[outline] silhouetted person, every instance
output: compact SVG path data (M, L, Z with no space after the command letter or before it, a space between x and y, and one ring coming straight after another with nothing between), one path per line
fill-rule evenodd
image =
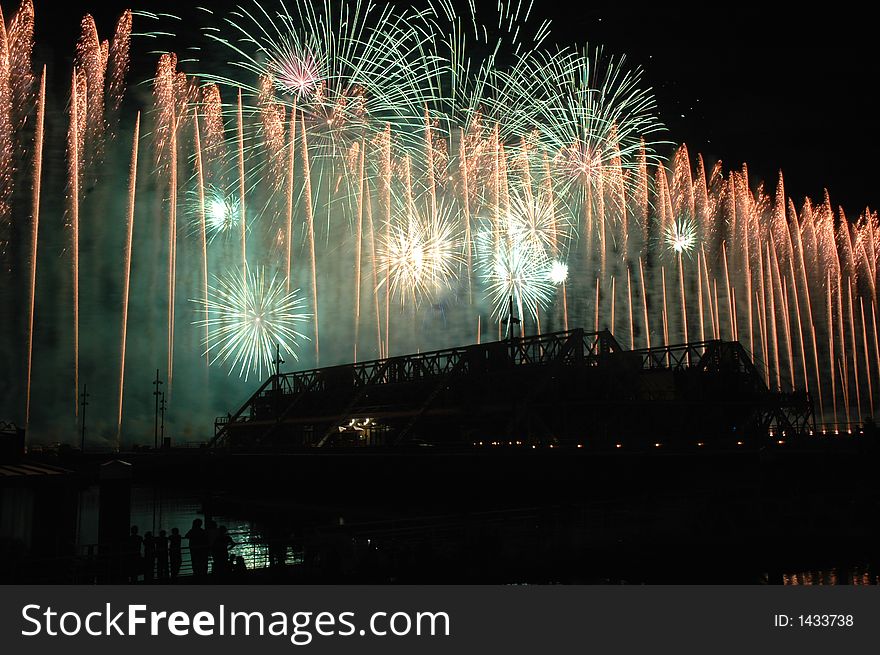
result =
M268 547L269 563L270 567L277 567L284 566L286 562L286 556L287 546L284 531L280 526L275 525L271 525L266 530L268 541Z
M206 532L202 527L202 522L200 518L193 521L192 527L185 536L188 540L190 551L193 573L198 578L202 578L207 575L209 552Z
M226 526L220 526L217 530L211 547L212 551L213 565L212 572L219 575L225 574L229 567L229 549L235 544L228 535Z
M233 570L236 576L241 576L245 574L247 570L246 564L244 558L240 555L235 557L234 565Z
M127 576L130 583L137 583L141 565L141 548L143 540L138 533L138 526L132 526L130 532L127 543Z
M144 582L148 584L153 582L156 563L156 544L151 532L149 531L145 533L143 541L144 547Z
M158 537L154 538L157 567L157 578L162 581L168 580L169 576L169 540L165 530L161 530Z
M177 527L172 529L169 541L170 569L171 578L175 580L178 576L180 571L182 561L181 546L181 542L182 538Z

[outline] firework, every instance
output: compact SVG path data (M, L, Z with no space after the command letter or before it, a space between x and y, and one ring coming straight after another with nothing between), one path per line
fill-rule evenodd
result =
M769 385L798 387L817 395L817 414L840 425L876 414L880 363L875 312L880 235L877 213L867 210L856 221L834 209L828 197L796 207L780 180L771 194L743 168L729 172L679 147L668 163L657 157L661 126L639 70L597 49L547 51L548 31L527 1L459 12L449 0L437 0L424 11L367 2L251 1L224 15L203 10L211 42L230 62L223 75L198 70L199 88L178 70L177 56L162 54L154 82L156 106L137 123L142 147L153 151L153 164L125 174L111 137L128 144L135 124L123 112L133 16L121 16L112 45L102 41L93 19L83 20L71 77L69 127L48 111L44 135L33 93L32 49L33 7L25 0L12 22L0 21L0 255L4 272L0 293L29 310L27 318L4 329L3 355L19 353L26 389L3 396L38 435L45 419L29 401L31 383L38 395L57 362L70 361L77 393L84 371L95 372L108 347L96 341L94 325L107 322L107 300L122 292L125 336L119 346L119 396L100 403L116 410L103 419L108 436L141 409L122 394L126 371L152 370L166 355L168 382L212 405L205 364L215 363L245 378L266 375L276 343L311 367L455 344L461 329L435 329L435 324L458 321L480 339L496 332L486 313L504 323L513 301L524 334L575 327L609 326L633 349L680 342L692 337L743 341ZM400 320L417 308L430 306L444 321ZM172 402L168 421L179 431L189 419ZM65 213L62 234L36 219ZM128 213L111 209L128 194ZM66 171L53 156L64 144ZM63 269L52 261L64 243ZM313 347L298 351L305 332ZM131 207L137 189L137 222Z
M664 244L677 255L688 255L692 254L697 244L697 232L696 223L692 220L688 218L680 218L670 223L664 231Z
M485 229L477 236L477 251L480 256L480 271L492 309L493 316L500 319L506 317L509 311L509 302L511 297L521 318L526 311L532 319L536 319L539 309L547 306L553 300L555 288L549 273L552 267L544 251L532 241L514 233L508 235L493 245L491 232Z
M513 239L528 241L535 248L548 254L557 252L565 246L570 238L570 226L564 214L559 213L557 208L553 203L550 194L543 192L536 195L523 192L510 193L510 208L505 217L506 229Z
M559 285L564 283L568 280L569 269L567 264L559 260L555 260L551 263L548 275L550 281L554 284Z
M300 340L308 340L307 336L299 331L299 326L308 322L311 316L302 312L305 302L298 289L288 292L285 288L284 276L268 276L263 268L254 271L247 269L244 278L238 270L216 278L215 283L209 287L209 299L191 301L203 305L209 318L196 321L196 325L208 328L208 336L204 341L205 350L212 355L212 363L228 367L230 374L235 373L246 380L254 375L259 379L272 370L272 362L277 347L285 354L298 361Z
M202 227L202 208L204 205L204 216L206 239L209 244L218 239L239 239L241 214L240 207L240 199L235 195L225 193L220 187L210 186L204 190L204 200L202 201L201 194L197 191L189 195L186 202L187 212L189 217L190 231L194 234L200 234Z
M415 212L403 212L390 226L388 234L381 240L378 254L380 267L387 271L388 294L399 298L404 304L408 299L417 302L435 297L442 289L451 287L457 278L458 266L461 262L461 246L456 230L455 218L448 207L442 206L435 211L422 214Z
M510 133L532 138L553 158L567 185L581 188L598 184L599 180L615 169L638 171L639 157L645 153L653 158L652 143L643 141L660 133L663 128L657 118L654 97L641 81L642 71L638 68L628 69L625 58L606 57L600 47L592 50L554 52L537 51L521 59L511 70L499 72L499 78L508 90L501 98L507 129Z
M241 7L224 22L232 31L230 37L211 31L207 35L232 50L239 59L237 66L261 78L272 79L279 94L278 103L299 109L312 127L325 133L333 140L363 129L381 131L387 123L399 126L415 126L423 114L425 97L430 95L430 81L437 65L435 58L424 54L429 46L429 33L425 28L424 13L354 0L338 3L327 0L318 3L296 0L290 3L279 2L271 11L260 2ZM260 89L242 83L241 79L215 78L257 97Z

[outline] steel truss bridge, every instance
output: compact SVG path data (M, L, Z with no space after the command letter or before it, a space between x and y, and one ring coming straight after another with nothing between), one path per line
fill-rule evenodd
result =
M814 429L813 406L808 393L770 391L745 349L737 342L713 340L631 351L624 350L609 331L589 332L579 329L317 369L272 375L235 413L217 419L211 447L250 452L362 446L471 446L486 443L513 445L577 445L592 447L644 446L683 443L758 443L772 435L805 435Z

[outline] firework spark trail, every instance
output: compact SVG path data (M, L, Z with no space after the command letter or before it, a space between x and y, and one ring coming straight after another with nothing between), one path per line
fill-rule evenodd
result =
M738 330L739 328L737 320L737 316L734 311L733 318L733 325L732 327L734 334L738 334ZM731 292L731 304L736 308L736 290L734 287Z
M599 240L600 270L602 277L606 274L607 256L606 231L605 195L604 180L604 175L599 175L597 181L597 201Z
M177 209L178 187L178 130L175 99L172 109L169 152L170 156L170 175L169 185L170 189L169 212L169 259L168 282L168 335L167 376L168 380L167 393L170 398L173 381L176 293L177 249Z
M32 99L32 89L35 79L32 69L32 63L34 43L34 8L31 0L22 0L18 10L11 20L8 33L9 89L11 102L10 113L13 127L18 128L27 123L28 111ZM26 143L20 142L20 146L24 148ZM0 22L2 22L2 12L0 12Z
M752 282L751 261L749 247L749 241L747 233L748 224L747 221L740 221L740 228L745 236L738 239L741 246L744 270L745 292L745 298L747 306L749 344L749 352L753 357L755 353L754 324L752 297ZM730 190L732 198L731 204L733 216L736 217L737 213L737 200L741 194L737 193L737 179L736 174L732 174L730 180ZM734 248L733 254L735 257L736 253Z
M473 291L471 280L473 268L472 257L471 229L470 190L468 164L464 129L460 128L459 151L459 159L460 173L462 184L462 200L463 204L465 232L464 240L466 252L466 259L468 286L468 297L469 303L472 303Z
M866 377L868 388L869 399L868 410L868 415L873 416L874 412L874 404L873 385L871 377L867 330L866 325L863 299L859 298L860 317L862 328L863 352L864 356Z
M782 358L779 354L779 348L778 331L781 331L785 339L785 345L784 356L787 356L790 388L795 389L794 364L792 350L791 322L790 318L788 295L780 268L776 242L771 231L769 242L769 246L772 263L770 270L774 303L773 307L774 333L777 345L777 379L781 390L781 375L782 369L780 365ZM777 316L777 309L781 315L781 321Z
M117 421L116 450L121 450L122 444L122 430L124 389L126 354L130 292L132 243L134 226L138 155L138 150L140 131L140 113L138 113L135 124L130 168L129 185L129 191L126 220L126 241L124 256L123 303L122 311L119 384Z
M782 308L783 314L783 325L785 329L786 339L786 349L789 366L789 372L790 388L795 389L796 385L794 365L794 361L791 330L791 321L789 313L789 302L787 281L783 281L783 304Z
M369 231L370 252L372 280L372 287L375 291L379 288L379 279L378 277L379 265L376 254L376 230L373 221L372 203L368 197L366 204L366 220ZM376 323L377 351L381 358L383 354L382 326L380 308L380 300L378 291L373 293Z
M76 55L75 66L83 92L83 100L80 104L79 109L83 117L78 126L85 145L80 154L80 165L92 175L102 155L103 136L105 132L104 111L105 77L109 53L109 43L100 41L95 22L91 15L86 15L81 22L81 35L76 47Z
M824 404L822 400L823 388L820 370L818 342L816 334L815 322L813 316L810 288L807 278L807 271L804 258L804 249L800 226L797 224L797 220L795 217L792 230L796 236L799 269L801 273L801 279L806 307L806 315L809 319L809 324L814 364L816 384L821 406L823 407L823 416L822 421L825 422L824 417ZM835 408L835 424L837 423L836 412ZM791 214L794 215L793 209Z
M684 341L685 343L689 342L688 331L688 322L686 298L684 280L682 256L679 253L678 260L679 286L680 296L681 319ZM687 361L690 365L690 354L688 351L687 356Z
M564 279L561 284L563 304L563 322L564 330L567 331L569 330L569 315L567 293L567 283Z
M797 280L795 275L794 264L794 257L793 255L788 258L789 270L789 279L792 291L792 297L794 301L794 312L797 323L797 329L799 337L800 352L803 375L806 393L810 392L810 385L809 376L807 370L807 359L806 354L805 339L800 311L800 305ZM818 387L820 400L819 405L821 414L824 410L821 399L821 386ZM825 422L823 416L822 423Z
M663 303L662 315L663 319L663 333L664 339L663 346L669 346L668 306L667 301L667 290L665 270L665 266L661 266L662 303Z
M7 254L8 238L13 237L16 230L11 213L11 204L16 168L16 155L29 153L29 139L21 139L16 131L28 121L28 109L31 105L34 77L31 68L34 20L32 2L24 0L9 22L8 30L0 10L0 255Z
M697 257L697 289L698 309L700 336L700 340L705 342L704 310L703 303L703 286L702 262L699 255Z
M319 337L318 312L317 267L315 249L314 214L312 196L311 169L309 157L307 135L304 114L301 120L302 140L302 150L304 185L309 249L311 273L313 323L315 350L315 362L317 367L320 360Z
M356 255L355 262L355 308L354 341L353 345L354 351L354 362L358 362L358 345L360 326L361 302L361 277L363 218L365 200L364 195L364 181L365 139L361 139L360 145L358 171L357 215Z
M732 295L732 289L730 280L726 242L722 242L722 259L724 266L724 270L727 295L728 314L730 326L731 339L735 341L739 340L736 325L736 302Z
M773 268L771 260L770 242L765 242L766 258L766 273L769 280L769 307L765 308L769 333L772 339L773 351L773 361L776 378L776 390L781 390L781 373L778 336L776 317L776 300L775 289L773 281Z
M594 332L599 332L599 319L600 297L600 282L598 276L596 279L595 291L594 308Z
M850 397L848 392L849 382L849 371L848 358L845 351L846 343L844 325L843 296L843 286L840 268L837 268L836 291L835 295L836 299L836 309L838 336L838 345L840 349L840 354L838 358L838 368L841 373L840 383L844 391L843 395L845 412L848 421L851 421L850 404Z
M36 280L41 192L44 131L46 84L46 67L44 66L41 78L37 107L37 114L35 131L32 212L31 257L30 268L30 286L28 332L27 378L25 420L25 432L26 438L30 417L30 407L33 359L34 321L36 297ZM2 22L2 15L0 15L0 22Z
M436 212L437 202L437 191L435 175L433 134L430 117L426 109L425 114L425 154L427 178L427 182L430 199L430 208L431 212Z
M185 76L177 71L177 56L168 52L160 57L154 82L154 101L158 113L155 139L156 157L160 172L168 177L163 181L163 188L168 188L168 239L167 286L167 391L170 397L173 381L175 322L177 235L178 167L178 131L180 122L186 109L185 103L187 93Z
M834 332L833 327L831 285L830 271L826 272L826 300L828 336L829 372L831 381L832 397L835 430L839 426L838 413L837 388L835 380L834 351Z
M382 157L381 164L382 204L385 210L385 238L387 242L391 242L391 220L392 216L391 193L391 139L390 123L381 134L381 149ZM384 279L385 291L385 334L384 357L390 357L390 304L391 300L390 287L390 271L386 266Z
M704 278L703 283L705 287L708 300L709 315L714 339L720 339L720 329L716 320L717 308L717 299L713 308L712 295L713 285L710 285L709 274L709 268L706 257L705 248L701 248L702 263L702 270ZM717 297L717 285L716 288L716 299Z
M242 98L242 93L239 88L237 107L237 129L238 149L239 199L241 246L242 275L246 277L247 273L247 253L246 230L246 187L245 166L244 143L244 128Z
M630 349L635 351L635 339L633 315L633 309L630 271L627 269L627 300L630 336Z
M202 265L203 297L206 302L208 297L208 265L206 207L204 164L199 123L199 119L196 114L193 119L195 144L194 142L198 199L199 233L201 243ZM205 337L206 341L210 338L207 320L207 305L206 312ZM206 365L210 366L210 353L205 352Z
M714 339L721 339L721 331L720 318L718 294L717 280L713 278L713 283L714 311L715 315L714 332Z
M650 349L651 347L651 336L649 319L647 297L646 278L645 280L642 258L639 256L639 269L641 290L643 311L644 326L646 343L646 347Z
M616 326L615 323L615 317L616 301L615 278L612 274L611 279L611 289L610 300L611 304L609 329L614 334Z
M856 335L853 308L852 293L852 285L850 279L847 277L847 303L850 332L851 348L851 355L853 363L853 368L854 384L856 396L856 403L859 423L861 423L863 419L859 377L858 352L856 344Z
M296 103L294 103L290 117L288 151L286 207L286 224L285 241L286 251L285 255L286 291L290 291L291 276L293 228L294 192L296 148L296 120L297 112Z
M0 254L7 256L13 228L10 215L11 208L9 203L13 185L14 164L13 127L13 93L12 89L14 73L11 60L10 45L2 12L0 12L0 230Z
M873 334L874 348L877 370L880 371L880 339L878 339L878 328L875 310L875 304L872 300L871 307L871 311Z
M73 310L74 366L74 396L75 416L79 416L79 236L79 200L80 138L78 94L77 74L75 68L72 75L70 119L68 135L69 169L71 224L71 243L73 288L72 292Z
M765 382L768 388L771 388L771 378L773 371L770 349L770 331L766 287L765 281L766 277L765 252L763 248L758 247L758 271L758 287L755 293L756 306L758 311L759 326Z
M126 10L118 20L114 36L109 53L109 81L107 94L111 102L111 109L117 112L120 108L125 94L127 77L129 69L129 58L132 24L132 10Z
M205 156L207 168L212 170L218 167L226 159L225 138L222 98L218 86L214 84L209 84L202 88L202 109L204 114L205 128Z

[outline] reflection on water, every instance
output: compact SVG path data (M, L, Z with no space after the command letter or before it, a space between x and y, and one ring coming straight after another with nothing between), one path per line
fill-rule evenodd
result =
M145 485L133 485L131 492L131 525L137 525L142 536L148 531L157 536L162 529L170 536L172 528L177 527L181 535L185 535L196 518L207 521L201 499L190 491L161 489ZM229 535L235 544L230 550L230 555L243 557L247 569L264 568L269 564L269 550L259 526L250 520L224 515L211 515L218 526L226 526ZM95 485L81 491L79 501L79 519L77 546L82 550L98 541L99 487ZM287 564L299 563L300 557L291 551L284 554L284 559ZM185 553L182 573L189 573L189 557ZM183 550L187 551L187 540L183 539Z
M131 492L131 524L138 526L141 536L149 531L155 535L164 529L168 535L175 526L184 536L196 518L207 521L201 497L189 490L156 488L146 485L133 485ZM406 520L374 523L346 523L346 529L359 537L356 541L365 547L373 558L377 557L380 543L385 556L397 554L398 559L413 550L411 540L415 541L426 552L441 551L453 542L443 540L442 522L438 523L438 517L417 517ZM753 575L747 572L743 582L802 586L839 585L880 585L880 576L876 567L860 564L841 568L820 568L809 570L790 570L780 575L759 574L759 567ZM230 550L231 556L241 556L249 570L268 568L270 555L265 526L246 518L220 514L209 516L220 526L225 526L235 544ZM95 485L81 491L77 544L82 552L98 542L99 487ZM642 584L648 581L639 577L604 577L601 572L597 577L588 579L590 584ZM285 544L279 554L286 564L303 564L302 545L298 545L296 550ZM183 539L183 575L188 575L191 570L187 539ZM673 566L664 582L681 582L684 571ZM537 579L529 582L556 583L573 582L563 578ZM463 552L471 555L481 547L470 542ZM516 542L515 533L504 533L511 537L502 541L507 547ZM432 557L432 567L438 562ZM489 522L484 518L481 524L485 525ZM534 521L526 521L533 528ZM276 535L274 544L280 543Z
M874 585L880 584L880 575L870 571L865 566L855 566L843 572L836 568L821 570L812 570L782 574L782 581L784 585L799 586L833 586L843 584L859 586Z

